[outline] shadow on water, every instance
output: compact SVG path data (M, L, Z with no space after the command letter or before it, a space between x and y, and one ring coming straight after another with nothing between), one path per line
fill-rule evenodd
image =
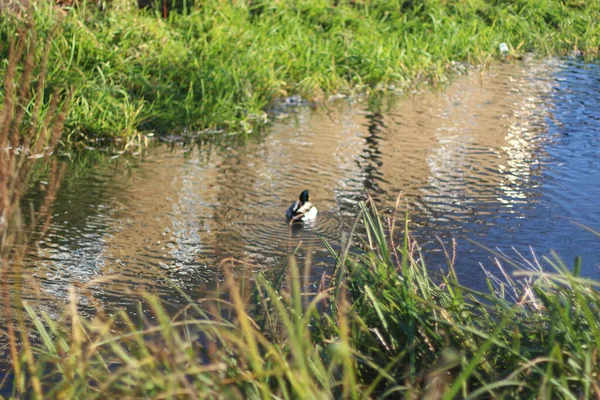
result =
M483 289L485 275L479 266L493 267L491 255L465 239L510 253L512 246L525 255L530 245L543 256L553 249L566 258L583 255L584 275L598 278L597 238L571 223L570 219L600 230L597 200L600 195L600 125L599 112L600 67L596 64L585 66L574 60L497 65L481 76L462 76L440 93L419 92L390 104L380 99L338 101L326 110L300 105L265 132L252 138L207 136L194 143L180 143L178 138L151 147L141 159L115 158L109 151L95 150L68 166L45 228L34 227L27 234L42 234L27 249L22 276L28 277L22 297L55 316L67 300L67 289L73 284L85 287L109 314L124 309L135 316L138 290L147 290L167 300L174 311L181 302L174 285L196 299L206 298L223 278L217 265L229 257L248 261L248 267L237 271L260 270L277 274L289 253L299 247L300 265L310 251L316 281L332 262L317 234L321 234L336 245L358 216L358 203L369 193L383 210L391 210L399 193L403 192L413 231L431 270L445 269L446 262L439 241L450 248L454 238L458 242L457 273L464 284ZM314 224L290 226L284 218L285 209L307 188L320 213ZM51 168L40 169L22 203L25 214L42 207ZM93 307L82 297L80 308L91 316Z

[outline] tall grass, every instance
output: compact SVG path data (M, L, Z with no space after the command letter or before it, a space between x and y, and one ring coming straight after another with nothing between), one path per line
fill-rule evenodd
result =
M328 286L309 292L310 256L301 269L292 256L282 279L269 280L262 274L236 277L225 263L225 296L201 300L191 299L176 315L168 315L160 301L150 293L142 295L150 314L106 316L100 306L94 319L83 319L77 310L78 296L74 289L63 319L54 320L31 304L22 305L39 339L37 344L22 348L12 367L30 372L26 379L14 383L14 397L34 394L64 398L146 397L167 398L422 398L434 399L469 398L587 398L599 396L600 296L598 284L579 277L556 260L547 260L556 270L552 273L530 270L522 271L530 277L523 286L511 277L503 283L490 281L490 292L479 293L460 286L450 257L449 273L439 280L431 278L407 229L397 245L374 206L363 203L361 220L367 235L355 235L332 256L337 260Z
M36 159L46 157L53 152L60 139L69 103L69 93L58 88L47 94L46 80L48 69L49 50L55 31L50 32L42 45L38 44L39 39L33 21L29 18L19 29L16 36L9 43L8 60L4 76L2 106L0 112L0 233L10 223L12 214L16 209L26 187L31 169Z
M187 127L192 132L208 129L225 129L231 132L248 132L265 121L264 107L278 97L299 94L310 100L320 101L337 92L385 90L391 85L403 86L419 81L444 82L452 72L454 60L482 65L499 56L498 44L506 42L513 58L530 51L543 55L582 51L592 57L598 55L600 6L597 1L520 0L509 2L476 0L468 1L425 0L347 1L201 1L179 13L172 12L165 21L161 12L136 9L125 0L114 0L104 12L85 2L62 13L61 31L51 42L49 58L50 72L55 86L73 85L75 89L67 122L65 140L78 141L100 136L129 140L143 133L175 131ZM49 22L56 18L56 11L42 2L34 13L41 35L47 35ZM0 37L13 37L18 25L15 18L5 18L0 23ZM0 66L0 75L6 72L6 66Z
M15 380L21 388L31 384L32 390L38 397L43 393L32 352L29 334L21 307L21 285L20 266L28 245L37 242L49 225L51 214L51 207L57 192L62 172L62 168L56 159L48 159L55 149L62 134L69 103L69 92L58 88L48 93L46 79L48 75L50 46L56 30L52 30L41 44L33 19L29 17L21 21L17 35L9 40L7 63L4 76L2 105L0 109L0 270L2 285L0 289L3 305L0 309L8 339L8 344ZM29 183L33 167L40 158L48 162L51 172L45 195L30 224L39 226L31 234L25 235L22 230L22 217L20 213L20 203ZM19 360L19 349L26 350L23 354L29 357L27 363L28 369L22 369ZM11 307L15 303L17 312ZM25 384L26 376L30 378Z
M489 279L490 293L479 293L461 286L457 279L455 260L451 254L448 258L449 273L439 281L432 279L418 252L418 246L411 239L407 228L401 245L397 246L386 233L375 208L363 205L363 219L369 233L366 253L347 257L345 279L355 318L353 345L359 354L368 355L371 362L388 373L387 380L379 369L365 365L358 369L360 378L372 384L372 389L389 393L399 390L430 398L478 397L495 398L588 398L599 395L598 376L599 317L600 296L597 283L578 277L577 267L573 273L558 259L547 260L547 267L555 273L544 273L538 264L521 272L533 279L517 281L507 276L505 282Z

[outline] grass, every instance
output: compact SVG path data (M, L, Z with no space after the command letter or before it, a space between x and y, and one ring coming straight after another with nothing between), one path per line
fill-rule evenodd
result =
M99 137L118 139L126 143L140 139L144 133L191 132L224 130L230 133L248 133L266 122L265 107L275 99L295 94L316 102L324 101L330 94L385 90L391 86L402 87L421 81L444 82L452 74L454 61L483 65L499 57L499 43L508 43L511 59L532 51L542 56L580 51L591 57L598 56L600 5L597 1L520 0L511 2L471 0L307 1L204 1L187 7L183 13L171 12L166 20L161 12L134 9L129 2L114 0L104 12L83 2L77 8L58 11L42 4L29 12L41 40L50 37L48 81L49 88L73 86L74 91L62 140L66 143L88 142ZM0 38L9 39L25 23L22 18L4 18L0 24ZM6 64L1 64L0 75L6 75ZM2 55L7 56L7 47L0 49Z
M431 278L407 229L403 233L398 246L373 205L362 204L361 223L367 235L354 235L333 256L337 261L328 284L315 290L309 283L310 256L301 269L292 256L280 278L268 279L262 273L236 277L225 262L225 292L199 301L187 297L188 303L176 315L169 315L157 297L145 292L137 318L124 312L108 317L99 304L95 317L86 320L78 314L78 296L88 296L94 305L90 286L70 291L70 304L59 320L36 310L35 304L23 303L17 307L21 329L27 325L38 339L33 343L22 332L20 353L13 355L14 381L11 385L13 397L86 398L126 397L181 398L423 398L435 399L468 398L588 398L600 396L598 350L600 346L600 284L584 279L557 260L545 260L554 273L542 272L539 266L522 270L523 278L489 279L490 291L484 294L460 286L449 254L449 273L438 280Z
M4 79L0 117L0 245L2 313L9 372L3 376L1 393L10 398L357 398L600 398L600 298L599 283L581 278L579 260L570 268L557 258L538 261L512 260L497 254L502 280L489 273L489 291L483 294L461 286L455 271L460 268L452 250L448 255L448 273L432 278L406 225L396 234L396 211L385 221L372 203L362 204L360 218L338 252L326 242L332 256L331 276L316 288L309 280L310 256L301 267L292 256L279 277L233 274L230 262L222 265L226 279L221 292L208 299L192 299L172 285L188 303L172 316L164 303L150 293L142 293L139 313L108 315L93 295L95 281L70 290L70 301L61 318L44 313L37 304L21 299L21 287L29 282L20 269L27 243L40 239L18 229L24 223L18 207L39 159L47 161L52 171L45 197L28 223L40 225L36 235L43 235L60 181L60 164L50 156L62 142L75 143L99 136L120 137L125 147L141 140L144 129L215 128L248 131L260 120L263 107L274 98L297 92L316 101L335 91L370 90L421 79L441 81L448 76L452 59L484 64L495 52L499 42L509 43L512 57L533 49L545 55L578 48L593 56L597 51L598 2L536 2L430 1L405 2L265 2L207 2L182 15L172 13L166 21L150 12L125 9L118 3L99 14L84 5L63 15L43 6L24 19L2 18L0 25L5 61L1 66ZM82 295L97 312L86 319L78 308ZM502 273L507 262L521 268L519 279ZM358 225L366 234L355 234Z
M29 23L18 31L16 37L10 40L9 55L6 65L3 88L3 102L0 111L0 234L8 231L7 227L13 222L13 214L19 211L19 204L27 188L37 159L48 159L57 147L62 133L70 102L70 91L57 88L49 92L47 83L49 55L49 45L52 41L53 32L46 38L44 46L38 46L39 38L30 20ZM58 161L53 158L51 168L54 172L50 181L47 208L52 203L60 178Z

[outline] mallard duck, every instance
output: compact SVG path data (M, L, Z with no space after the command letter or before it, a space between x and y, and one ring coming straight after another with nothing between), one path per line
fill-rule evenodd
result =
M292 222L313 220L316 217L318 212L316 207L310 202L309 191L305 190L299 195L299 201L294 202L287 210L286 213L286 218Z

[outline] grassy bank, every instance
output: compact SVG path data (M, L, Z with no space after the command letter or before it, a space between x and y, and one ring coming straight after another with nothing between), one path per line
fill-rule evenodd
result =
M484 64L500 56L498 49L500 43L507 43L513 58L531 50L541 55L568 53L578 49L591 56L597 55L600 38L600 4L596 1L521 0L510 2L476 0L346 1L202 1L180 13L172 12L166 20L151 10L137 10L127 2L114 0L104 12L89 4L59 12L42 5L35 13L35 25L38 32L37 51L42 52L46 38L51 34L46 97L57 87L73 89L63 141L68 142L104 137L130 140L141 132L173 132L189 126L193 132L206 129L224 129L230 132L246 132L265 121L264 108L275 98L298 94L309 100L319 101L334 93L383 89L392 84L400 86L423 80L442 82L452 73L452 61ZM20 22L4 17L0 23L0 36L5 44L14 36ZM6 58L9 46L0 47L0 54ZM6 64L1 64L0 74L6 75Z
M16 329L9 330L14 348L12 393L15 397L82 398L130 397L135 398L417 398L439 399L466 398L588 398L599 397L600 297L597 284L578 277L578 266L571 273L559 260L546 260L556 271L551 274L526 269L528 280L490 281L490 293L478 293L460 286L454 274L453 255L448 255L450 273L442 280L431 279L419 256L417 246L406 233L401 243L395 244L375 209L363 204L362 222L368 233L366 240L353 236L340 252L331 251L337 261L329 284L309 291L306 276L310 264L298 267L292 257L281 279L268 280L260 273L251 280L235 278L226 268L226 300L205 299L200 302L190 299L177 315L168 315L160 301L150 294L143 294L147 314L106 316L100 306L94 319L87 320L78 315L75 291L71 293L72 304L59 320L37 311L35 304L22 304L23 313L15 313ZM31 342L27 329L35 332L36 342Z

